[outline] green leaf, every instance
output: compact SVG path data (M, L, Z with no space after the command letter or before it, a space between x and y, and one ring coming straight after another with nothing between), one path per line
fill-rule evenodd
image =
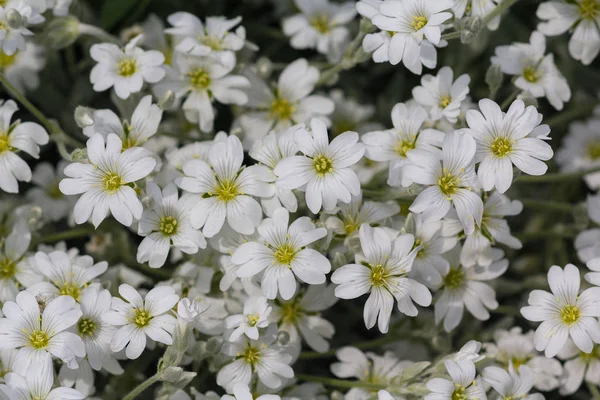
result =
M101 19L102 25L105 30L109 31L124 17L130 12L137 3L137 0L106 0L103 7L101 11Z

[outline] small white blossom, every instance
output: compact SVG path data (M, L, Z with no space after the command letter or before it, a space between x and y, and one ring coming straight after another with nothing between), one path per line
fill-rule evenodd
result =
M235 328L231 333L228 340L234 342L241 336L245 334L248 338L256 340L259 338L259 328L265 328L269 325L268 318L272 308L267 303L267 299L264 297L252 297L245 301L244 306L243 313L230 316L225 319L225 325L227 329L231 329Z
M468 74L463 74L454 81L454 75L451 67L444 67L439 70L437 76L428 75L424 75L421 80L421 86L416 86L412 91L414 99L421 105L428 108L431 119L435 121L445 118L449 123L456 123L461 112L461 105L466 99L470 91L469 86L471 80Z
M520 366L517 372L511 361L508 367L508 371L502 368L492 366L484 368L483 375L484 379L500 396L500 398L507 399L540 400L544 400L544 396L538 393L534 394L528 394L533 385L534 372L528 366L524 365Z
M456 399L473 400L486 400L487 398L485 389L480 378L476 378L477 373L474 365L472 361L466 360L452 361L454 360L446 360L444 364L450 376L451 380L443 378L435 378L431 379L426 383L427 387L432 393L425 395L424 400L452 400Z

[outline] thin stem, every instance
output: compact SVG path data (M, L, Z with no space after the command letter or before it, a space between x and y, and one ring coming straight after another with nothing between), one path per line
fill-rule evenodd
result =
M506 110L514 101L517 97L521 91L521 90L517 88L506 98L500 106L500 107L502 110Z
M441 39L444 40L449 40L456 39L461 37L461 32L459 31L455 31L453 32L447 33L441 36Z
M483 20L482 26L487 26L491 21L502 13L507 10L519 0L505 0L497 6L491 13L486 16Z
M571 204L563 202L544 200L524 199L520 199L524 207L528 208L546 210L554 211L558 211L566 213L573 213L573 207Z
M155 374L143 382L127 394L122 400L132 400L134 399L152 385L157 382L158 382L159 378L158 374Z
M359 388L366 389L371 391L375 391L383 389L387 387L386 385L374 384L365 382L357 381L350 381L331 378L322 377L303 374L296 374L295 378L300 381L321 383L327 386L345 389Z
M588 389L593 397L594 400L600 400L600 392L597 386L594 384L588 381L586 381L586 384Z
M585 175L597 172L600 172L600 167L595 167L584 171L580 171L569 173L553 173L540 176L521 176L515 180L515 183L546 183L563 182L577 180L583 178Z
M95 26L82 23L80 25L80 34L85 34L96 38L104 42L112 43L117 45L122 46L122 41L118 38Z
M54 233L43 236L33 240L30 246L33 250L38 245L42 243L53 243L64 240L69 240L88 236L95 231L94 226L89 225L77 227L69 230Z

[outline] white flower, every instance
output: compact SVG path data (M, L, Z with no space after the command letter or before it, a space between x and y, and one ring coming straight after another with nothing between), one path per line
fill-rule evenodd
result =
M126 149L136 146L142 146L151 137L156 134L161 121L163 112L157 105L152 103L152 95L147 95L142 98L131 115L131 123L127 120L121 120L117 114L110 109L94 110L93 115L93 124L89 126L84 127L83 132L86 136L91 137L96 133L102 134L105 138L111 133L117 134L123 142L123 148Z
M472 137L457 131L447 134L443 139L441 160L438 154L423 150L415 150L407 154L410 163L404 167L404 172L409 179L419 184L428 185L417 197L410 207L410 211L417 213L422 213L425 222L441 220L454 206L466 234L471 234L475 229L475 225L480 226L483 212L483 203L479 195L472 191L479 188L475 174L473 158L476 152L476 144Z
M569 30L573 32L568 46L570 55L575 59L580 61L585 65L589 65L596 57L600 50L600 35L598 24L600 21L600 1L596 0L576 0L571 3L559 1L550 1L541 3L537 10L537 17L544 21L538 24L537 29L546 36L552 36L559 35Z
M461 251L460 244L452 250L444 255L450 263L441 271L442 279L441 295L435 303L435 320L437 325L443 320L444 329L449 332L458 326L462 319L465 307L477 319L485 321L490 318L489 311L498 308L494 288L483 282L495 279L504 273L508 267L508 260L503 258L504 254L501 249L492 249L491 255L492 261L489 266L476 265L469 267L460 264L459 257Z
M282 301L276 300L276 304L271 315L271 319L277 321L280 330L285 331L290 335L290 343L299 345L301 337L307 343L309 347L318 352L324 352L328 351L330 346L327 340L332 338L335 332L335 327L331 323L321 316L321 311L325 311L334 305L338 300L334 294L334 285L324 285L311 285L304 291L297 293L295 297L287 301Z
M443 132L432 129L424 129L424 124L428 119L427 111L418 104L410 103L398 103L392 108L391 116L394 128L388 130L369 132L362 136L362 140L366 148L365 154L368 159L380 162L389 162L389 172L388 185L409 187L413 182L405 172L404 166L410 163L407 155L416 149L425 150L438 154L444 137Z
M336 137L329 143L326 124L323 120L314 117L311 121L311 131L300 129L294 133L294 139L299 149L304 155L287 157L279 162L274 171L277 176L276 186L285 189L298 189L306 191L306 200L308 208L314 213L318 213L321 209L332 210L336 205L338 200L348 204L351 200L352 195L357 196L360 192L360 183L356 174L350 167L359 161L364 153L364 145L358 142L359 138L357 132L346 132Z
M44 68L46 60L43 47L28 40L23 50L17 51L13 54L9 55L0 50L0 70L5 76L8 81L18 90L22 93L28 90L34 90L38 88L39 84L39 73Z
M264 271L262 278L261 287L267 299L274 299L279 292L284 300L290 299L296 291L296 278L303 282L314 285L324 283L326 279L325 275L332 269L329 260L317 251L306 246L324 237L327 233L325 228L316 228L309 217L300 217L289 225L289 212L283 208L279 208L273 213L273 217L264 219L258 228L261 240L245 243L236 249L232 256L231 262L240 266L236 273L238 277L251 277Z
M363 201L362 191L358 196L353 196L349 204L341 203L336 211L336 216L329 217L326 221L326 226L336 234L348 236L357 233L362 224L366 224L373 225L381 223L385 220L399 213L400 209L399 205L393 201L383 203L370 201Z
M281 400L281 396L270 394L266 394L258 396L255 398L251 392L247 384L237 383L233 385L232 391L233 395L223 395L220 400Z
M457 237L442 236L442 221L438 221L424 222L421 214L414 214L410 213L405 222L405 231L415 237L415 245L420 247L413 264L409 277L413 278L431 288L439 286L442 282L441 272L448 268L448 261L442 255L456 246Z
M231 135L224 141L215 142L211 147L209 153L209 163L198 159L190 160L183 165L183 171L186 176L176 179L176 184L181 188L189 192L203 195L191 213L192 227L197 228L203 227L203 234L210 238L219 232L225 222L236 231L243 234L252 234L262 219L262 211L259 203L250 196L263 197L271 197L274 193L274 186L269 184L274 178L268 167L256 165L248 167L242 166L244 154L241 142L236 136Z
M452 13L446 11L454 4L452 0L440 0L433 2L425 0L406 0L402 2L391 0L384 0L379 7L380 14L373 16L372 21L379 29L392 33L389 45L389 61L393 66L402 61L406 68L416 74L421 74L423 65L433 69L437 63L437 57L434 45L440 44L442 27L443 23L452 17Z
M113 336L117 330L114 326L107 324L103 319L103 315L110 311L112 296L108 290L99 290L98 288L90 287L83 292L80 303L82 315L77 324L77 331L79 335L83 340L86 349L87 361L93 370L99 371L105 369L113 374L120 374L124 371L110 351L110 343Z
M600 258L594 258L587 262L586 265L593 272L589 272L584 275L585 280L591 284L596 286L600 286Z
M568 129L568 133L561 142L561 147L557 152L556 161L562 172L572 172L585 170L598 167L600 166L600 119L595 118L585 122L577 121L570 124ZM600 172L585 175L584 180L590 189L595 190L600 188Z
M486 18L497 6L497 3L501 3L501 0L455 0L452 10L453 10L455 19L462 19L467 14L473 17L478 17L482 19ZM499 26L501 17L500 14L489 21L487 27L491 30L496 30Z
M354 347L349 346L343 347L336 351L336 355L339 361L332 364L330 368L332 373L339 378L357 378L359 381L368 383L373 382L377 382L381 384L390 384L401 376L403 371L411 365L412 361L400 361L393 352L389 351L385 352L383 356L378 355L370 352L366 354ZM363 400L368 400L374 393L362 388L354 387L347 392L346 399Z
M18 109L17 104L12 100L4 101L0 99L0 189L9 193L18 193L18 181L22 181L29 182L32 177L30 166L16 153L22 151L37 159L39 157L40 147L38 146L47 144L49 140L49 136L45 129L39 124L31 122L20 123L20 119L12 124L11 121L13 115Z
M69 195L83 194L77 202L73 211L75 222L81 224L90 219L97 228L110 212L123 225L130 226L134 218L138 221L142 214L143 208L134 189L128 185L145 177L153 171L156 162L147 151L139 147L130 148L122 152L122 141L117 135L110 133L105 140L101 134L96 134L87 141L87 152L90 163L86 164L76 162L67 166L64 172L67 177L60 182L59 187L62 193Z
M558 354L559 359L565 360L564 367L564 372L562 384L560 388L560 394L564 396L571 395L579 389L584 380L594 385L600 386L600 346L594 345L593 351L588 354L581 352L572 340L568 340L566 344Z
M79 256L71 259L68 254L62 251L54 251L48 254L43 252L37 252L35 256L35 265L40 274L46 277L49 281L41 282L28 286L27 290L37 296L39 295L43 298L53 298L59 296L70 296L78 302L81 300L81 295L85 288L96 278L104 273L107 269L109 265L105 261L94 264L91 256Z
M295 5L301 12L283 20L282 27L285 35L291 37L290 44L294 49L309 49L316 48L319 53L331 56L331 54L341 54L343 48L349 37L349 31L346 25L357 15L354 2L346 2L341 4L331 3L327 0L294 0Z
M537 389L545 391L554 390L560 386L563 373L562 365L558 360L546 358L535 350L534 339L534 332L530 331L524 334L520 327L512 327L510 331L502 330L495 330L494 337L495 344L485 344L487 358L493 358L507 370L511 362L516 371L520 371L520 366L525 365L533 371L533 384Z
M14 300L19 292L19 286L29 286L39 281L40 277L25 256L31 242L31 233L25 220L19 219L12 227L10 233L3 242L0 254L0 302L5 302L10 300Z
M336 270L331 277L332 282L339 285L335 290L335 294L338 298L347 299L357 298L365 294L370 293L364 309L364 316L366 327L371 329L378 320L378 328L383 334L388 331L390 318L395 298L400 312L409 316L415 316L419 313L412 301L426 308L431 302L431 294L425 286L405 276L410 272L419 248L413 248L415 238L410 234L401 235L392 241L387 233L381 228L372 228L364 223L360 228L359 233L362 252L355 255L355 263L346 265Z
M190 214L194 206L193 198L189 195L178 198L177 187L171 183L162 190L154 183L150 182L145 189L152 200L152 206L144 211L138 226L138 235L145 237L138 247L137 262L149 262L150 268L158 268L164 265L171 246L173 246L187 254L196 254L200 248L206 248L206 241L202 233L191 226Z
M182 321L187 324L195 324L199 321L201 314L208 310L201 303L195 300L191 300L187 297L180 300L177 305L177 313L178 321Z
M578 234L575 239L574 244L578 256L580 260L586 263L590 261L595 258L600 258L600 229L595 228L591 229L585 230Z
M13 55L17 50L24 51L27 45L24 36L33 36L33 33L26 27L29 25L36 25L45 21L45 19L36 8L31 6L28 1L22 0L14 0L10 1L5 1L0 7L0 44L2 51L8 55ZM21 20L17 27L12 27L8 20L8 12L12 11L17 13Z
M128 98L130 94L140 92L145 82L155 84L165 76L165 71L162 67L165 58L161 52L154 50L145 51L136 46L143 36L139 35L131 40L123 49L112 43L93 44L90 49L90 56L97 63L91 71L90 80L95 91L101 92L113 87L118 97L122 99Z
M424 396L424 400L452 400L456 399L473 400L487 400L486 391L480 378L476 378L476 371L475 366L472 361L466 360L452 361L454 360L447 360L443 362L452 380L441 378L434 378L427 381L427 387L432 393Z
M544 396L538 393L534 394L528 394L533 385L534 373L527 365L521 365L517 372L511 361L508 367L508 371L502 368L491 366L484 369L483 374L484 380L493 387L493 388L500 396L500 398L509 399L538 400L544 400Z
M55 168L52 164L45 162L37 164L33 172L31 181L37 186L28 191L26 195L29 200L42 208L42 218L48 222L57 222L69 215L71 210L72 202L59 190L59 181L64 177L64 169L67 163L62 159Z
M567 264L564 270L557 266L552 266L548 273L548 283L552 293L540 290L535 290L530 293L528 301L529 306L521 308L522 315L530 321L543 322L536 330L534 341L538 351L545 350L546 357L554 357L565 345L569 337L573 340L577 347L585 353L590 353L593 349L593 343L600 343L600 326L596 318L600 316L600 288L596 287L587 289L580 293L580 276L579 269L571 264Z
M542 118L534 106L526 107L522 100L515 100L505 114L493 100L484 99L479 102L481 112L474 110L469 110L466 117L469 128L462 131L471 135L477 143L477 151L475 155L475 162L480 164L478 168L478 176L484 191L490 191L495 187L498 192L503 193L511 186L513 178L512 168L513 164L520 170L530 175L544 175L548 167L543 161L548 160L553 156L552 148L544 140L550 129L547 125L540 125Z
M48 358L32 364L22 375L12 372L5 376L6 384L0 385L0 392L11 400L34 400L38 399L49 400L82 400L87 397L75 389L63 387L57 387L53 389L54 371L52 360Z
M34 295L26 291L21 291L16 297L16 302L9 301L3 304L3 312L6 317L1 319L0 330L0 349L18 349L17 359L20 366L17 370L25 369L42 361L51 355L60 359L71 368L77 368L76 357L84 357L86 353L82 339L74 333L68 331L69 328L75 325L82 315L80 308L71 296L60 296L48 302L41 313L40 305Z
M212 104L213 100L223 104L244 105L248 100L248 96L242 89L250 86L250 82L246 77L230 74L235 66L235 58L232 53L225 53L221 60L210 57L199 57L187 56L180 53L176 53L173 60L173 66L169 71L166 79L157 86L156 90L158 94L164 93L168 90L172 90L178 99L186 98L181 107L187 120L198 125L202 132L209 132L213 130L215 114Z
M461 107L462 103L467 97L470 91L469 87L470 79L469 75L463 74L454 81L453 78L453 70L449 67L444 67L439 70L437 76L428 75L424 75L421 80L421 86L417 86L413 88L412 93L416 102L428 109L432 120L436 121L444 118L451 123L456 123L461 112Z
M499 65L503 73L517 77L514 83L516 87L529 93L536 98L545 96L555 109L562 110L564 102L568 102L571 96L571 92L567 81L555 65L553 53L545 55L546 47L545 37L540 33L535 31L531 34L530 43L515 43L509 46L500 46L496 48L495 55L491 60L493 64Z
M280 133L271 132L263 138L255 142L249 153L250 157L267 166L272 172L281 160L297 154L298 148L294 140L294 132L304 127L297 125L284 132ZM263 210L267 216L271 216L277 208L284 207L291 212L297 212L298 202L296 197L292 190L276 187L276 191L274 196L269 198L261 198L261 202Z
M250 146L257 140L263 137L272 130L280 131L298 123L309 123L313 117L319 117L325 120L334 111L334 102L326 97L317 95L309 95L313 92L320 75L319 70L315 67L309 65L306 59L298 59L291 63L282 71L277 82L277 86L274 91L255 74L249 74L252 86L248 90L249 101L246 106L253 110L240 116L239 122L245 134Z
M101 316L105 323L119 327L112 337L111 350L115 352L120 351L127 346L125 354L131 359L135 359L139 357L146 346L146 335L153 340L168 345L172 344L172 333L175 327L176 320L170 312L180 298L170 286L158 286L149 291L144 298L130 285L122 284L119 288L119 293L125 301L117 297L112 298L111 311L106 312Z
M12 372L16 372L14 368L18 365L16 361L16 357L19 351L12 349L9 350L0 350L0 369L2 373L6 375L8 373ZM0 383L5 383L5 377L0 378Z
M271 314L272 307L267 304L267 299L264 297L251 297L245 301L242 314L231 315L225 319L225 325L227 329L231 329L235 328L231 333L228 340L234 342L241 336L245 334L248 338L256 340L259 338L259 328L266 328L268 325L268 319L270 312Z
M276 389L282 384L282 378L294 378L294 371L289 365L292 360L292 356L281 351L276 344L276 328L273 323L264 335L257 340L252 340L242 335L238 341L224 343L222 350L224 354L235 358L231 362L223 366L217 374L216 382L230 393L234 384L238 382L249 385L255 375L259 378L257 380L269 388Z
M207 17L205 24L196 16L187 12L177 12L168 16L167 20L173 27L166 29L165 32L177 39L176 51L189 54L195 56L206 56L212 54L219 56L226 52L233 52L241 50L244 46L246 34L243 27L238 27L235 32L229 32L242 21L242 17L237 17L233 19L228 19L222 16L215 16Z

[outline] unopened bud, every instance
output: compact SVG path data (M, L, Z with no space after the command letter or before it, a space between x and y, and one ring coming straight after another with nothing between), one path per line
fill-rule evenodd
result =
M206 352L212 355L219 353L221 349L223 342L223 338L214 336L209 339L206 343L205 350Z
M267 79L271 74L273 70L273 64L270 59L269 59L265 57L261 57L257 60L256 65L257 71L260 76L264 79Z
M485 81L489 88L492 96L492 98L501 86L503 79L503 74L499 65L493 63L486 72L485 77Z
M182 368L177 366L170 366L166 368L161 372L160 373L160 380L162 381L171 382L175 382L180 379L180 376L181 378L183 372L184 372Z
M462 31L467 30L476 35L482 28L483 23L482 22L481 18L477 16L467 16L462 19L460 23L461 29Z
M94 109L88 107L82 106L77 106L74 112L74 117L75 121L79 128L83 128L88 127L94 124L93 113Z
M171 90L167 90L159 100L158 105L161 110L165 110L171 108L175 101L175 93Z
M330 395L331 400L344 400L345 397L344 394L338 391L333 391L335 392L331 393L331 397Z
M6 21L9 27L16 30L21 28L26 25L27 21L27 19L20 14L17 10L13 9L9 9L6 13L5 15Z
M76 41L80 33L80 22L76 17L69 15L70 16L56 18L52 19L47 26L43 38L44 42L54 49L61 49L69 46Z
M144 32L143 28L139 25L134 25L121 31L120 38L123 42L127 43L128 42L132 39L144 33Z
M79 162L84 161L88 159L87 149L85 148L81 148L83 149L75 149L71 154L71 158L73 162Z
M468 44L472 42L472 41L476 36L476 34L468 30L462 30L460 33L460 40L462 44Z
M282 346L286 346L289 344L290 340L290 336L288 332L286 331L280 331L277 336L277 343Z
M361 18L359 28L361 33L369 33L373 32L375 27L369 18Z

